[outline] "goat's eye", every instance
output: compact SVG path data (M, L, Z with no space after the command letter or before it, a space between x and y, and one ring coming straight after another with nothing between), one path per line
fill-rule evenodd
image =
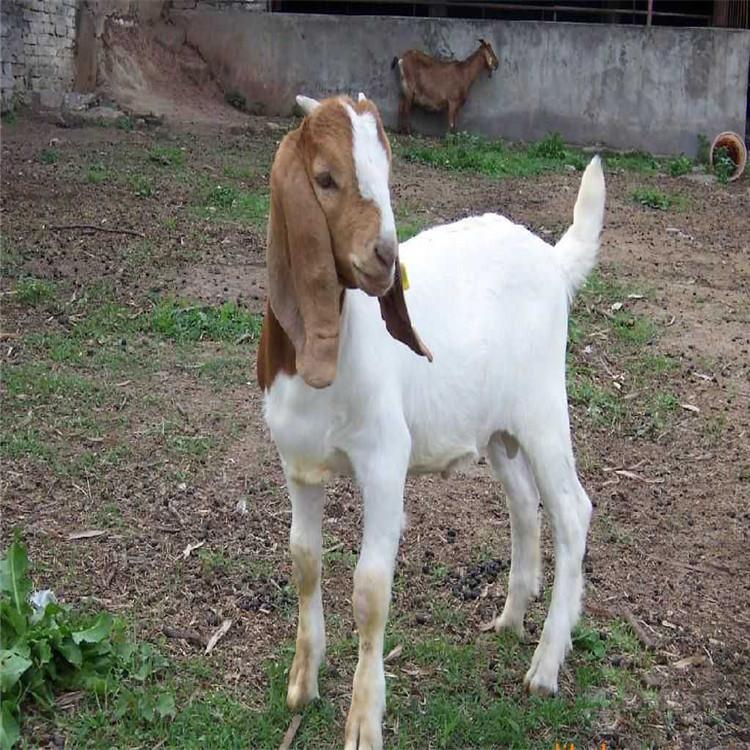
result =
M335 189L337 186L335 181L329 172L324 172L319 174L315 176L316 181L321 188L326 189Z

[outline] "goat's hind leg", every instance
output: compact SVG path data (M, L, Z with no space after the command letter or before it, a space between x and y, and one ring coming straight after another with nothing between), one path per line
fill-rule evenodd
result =
M556 693L558 672L571 645L571 632L579 617L583 590L582 566L592 505L577 476L566 416L558 420L558 430L551 427L544 432L529 436L529 441L522 442L532 467L545 509L550 518L554 534L555 554L555 572L551 603L539 643L524 681L532 693L551 694Z
M538 596L541 572L540 541L539 494L531 468L517 441L506 433L495 435L489 446L489 459L495 475L501 482L505 491L510 518L512 552L508 588L508 594L502 614L494 620L495 630L507 629L513 631L520 637L524 637L524 616L530 600Z
M325 491L323 485L307 485L288 479L288 486L292 507L292 520L290 536L290 549L293 562L293 573L299 600L299 614L295 654L289 677L287 704L293 711L318 697L318 671L325 652L325 629L321 593L322 521L325 498Z

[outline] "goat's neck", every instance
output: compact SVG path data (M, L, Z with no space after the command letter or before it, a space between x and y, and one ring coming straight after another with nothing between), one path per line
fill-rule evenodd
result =
M483 49L481 47L467 58L459 63L459 68L463 76L464 83L467 88L471 86L482 71L486 66L486 62Z

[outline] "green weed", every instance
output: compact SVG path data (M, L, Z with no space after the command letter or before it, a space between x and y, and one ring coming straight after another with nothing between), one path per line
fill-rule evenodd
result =
M679 155L679 156L669 159L667 163L667 168L670 175L676 177L688 174L692 171L693 165L693 160L683 154Z
M40 153L39 158L42 163L50 165L55 164L59 161L60 156L59 151L53 148L44 148Z
M195 341L205 339L232 342L249 339L254 341L259 337L262 320L259 316L243 310L230 302L224 303L220 308L190 306L168 299L160 301L152 311L150 317L150 330L167 338L179 341Z
M0 736L2 748L10 748L19 741L22 711L30 701L47 710L54 710L56 694L82 690L98 697L104 704L113 706L114 717L130 715L146 722L175 716L174 694L157 688L153 678L166 667L166 661L147 643L139 647L127 639L124 622L107 613L81 614L57 602L51 592L33 592L26 548L17 536L0 562L0 660L3 693L0 717Z
M26 277L18 280L15 289L15 298L17 301L30 306L34 306L51 301L55 296L55 287L54 283L46 280L38 279L31 277Z
M530 176L550 171L561 171L567 164L581 170L587 161L580 151L564 148L560 137L555 135L527 147L512 147L501 141L493 141L465 133L448 136L444 141L437 143L412 139L410 145L400 147L402 157L408 161L422 162L457 171L471 171L497 178Z
M718 181L723 184L727 184L730 178L733 174L736 168L736 164L731 157L729 150L725 147L719 147L714 154L713 163L713 168Z
M110 174L105 165L101 162L96 162L89 166L86 176L88 182L96 185L101 184L110 179Z
M149 198L153 196L155 192L155 189L151 180L147 177L140 174L136 174L131 179L131 189L136 196L142 198Z
M170 167L180 167L184 166L186 159L186 154L182 149L175 147L156 145L149 150L148 155L149 160L161 166Z
M682 196L666 193L657 188L647 187L638 187L630 194L633 200L646 206L655 209L666 211L673 207L684 208L685 201Z
M269 204L269 196L265 193L252 192L230 185L216 185L202 191L199 197L200 206L199 213L205 218L211 218L228 221L235 221L260 227L264 225L268 216Z
M115 120L114 124L116 128L128 132L133 130L135 124L133 118L127 115L123 115Z

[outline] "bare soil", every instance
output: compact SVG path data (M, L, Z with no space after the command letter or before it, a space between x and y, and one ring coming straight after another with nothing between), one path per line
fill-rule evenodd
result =
M631 201L632 188L653 178L609 173L607 214L600 265L606 277L644 294L626 304L655 323L659 338L643 350L670 356L678 365L661 380L682 404L664 428L644 436L594 423L579 406L571 411L581 475L595 505L586 563L588 615L596 622L631 613L655 645L655 666L640 678L658 692L665 720L645 728L625 709L607 732L613 746L737 747L750 745L750 189L747 178L728 187L660 176L657 184L686 198L690 209L680 212L653 211ZM290 516L278 460L263 423L260 394L253 381L254 350L248 346L247 381L214 391L175 364L142 383L119 385L130 455L107 470L70 477L26 456L3 460L2 546L15 526L22 528L44 584L71 602L87 598L130 617L142 638L157 638L165 624L209 633L224 616L235 621L221 647L224 681L262 686L262 662L277 643L294 638L293 601L285 591L291 570L286 545ZM212 304L232 299L260 312L265 296L263 227L211 221L194 212L195 174L221 182L226 166L251 165L242 187L263 190L280 131L257 119L250 128L199 135L158 130L66 129L26 119L2 130L2 247L17 256L17 268L3 280L2 358L7 366L33 360L23 338L31 333L65 331L65 320L13 301L14 278L23 274L57 281L67 296L108 280L119 302L143 310L148 295L178 295ZM509 525L500 490L483 465L463 475L409 479L405 498L409 522L401 550L393 614L414 628L429 627L428 599L438 597L465 614L463 638L473 642L480 626L503 604L510 553ZM553 240L570 223L579 174L496 181L396 161L393 204L431 224L496 210ZM359 497L351 482L337 481L330 489L325 528L326 544L344 553L357 550L361 516ZM155 173L156 193L151 198L136 197L127 180L149 161L144 155L155 142L184 149L191 173ZM208 455L197 458L164 453L153 426L166 419L178 420L185 434L215 436ZM343 559L326 569L325 604L350 633L350 570ZM592 357L602 377L624 383L618 361L597 349L594 337ZM69 224L90 224L141 231L146 241L128 236L49 228ZM86 168L101 161L119 176L101 185L85 181ZM201 541L221 558L217 564L181 555L187 545ZM70 532L105 527L105 536L68 542ZM70 455L93 448L64 430ZM57 164L42 164L38 155L46 147L60 152ZM106 525L101 508L117 507L118 524ZM174 655L191 653L191 646L168 640ZM428 574L439 564L450 572L441 583ZM552 569L551 548L545 540L545 568ZM680 668L679 661L693 655L696 663Z

